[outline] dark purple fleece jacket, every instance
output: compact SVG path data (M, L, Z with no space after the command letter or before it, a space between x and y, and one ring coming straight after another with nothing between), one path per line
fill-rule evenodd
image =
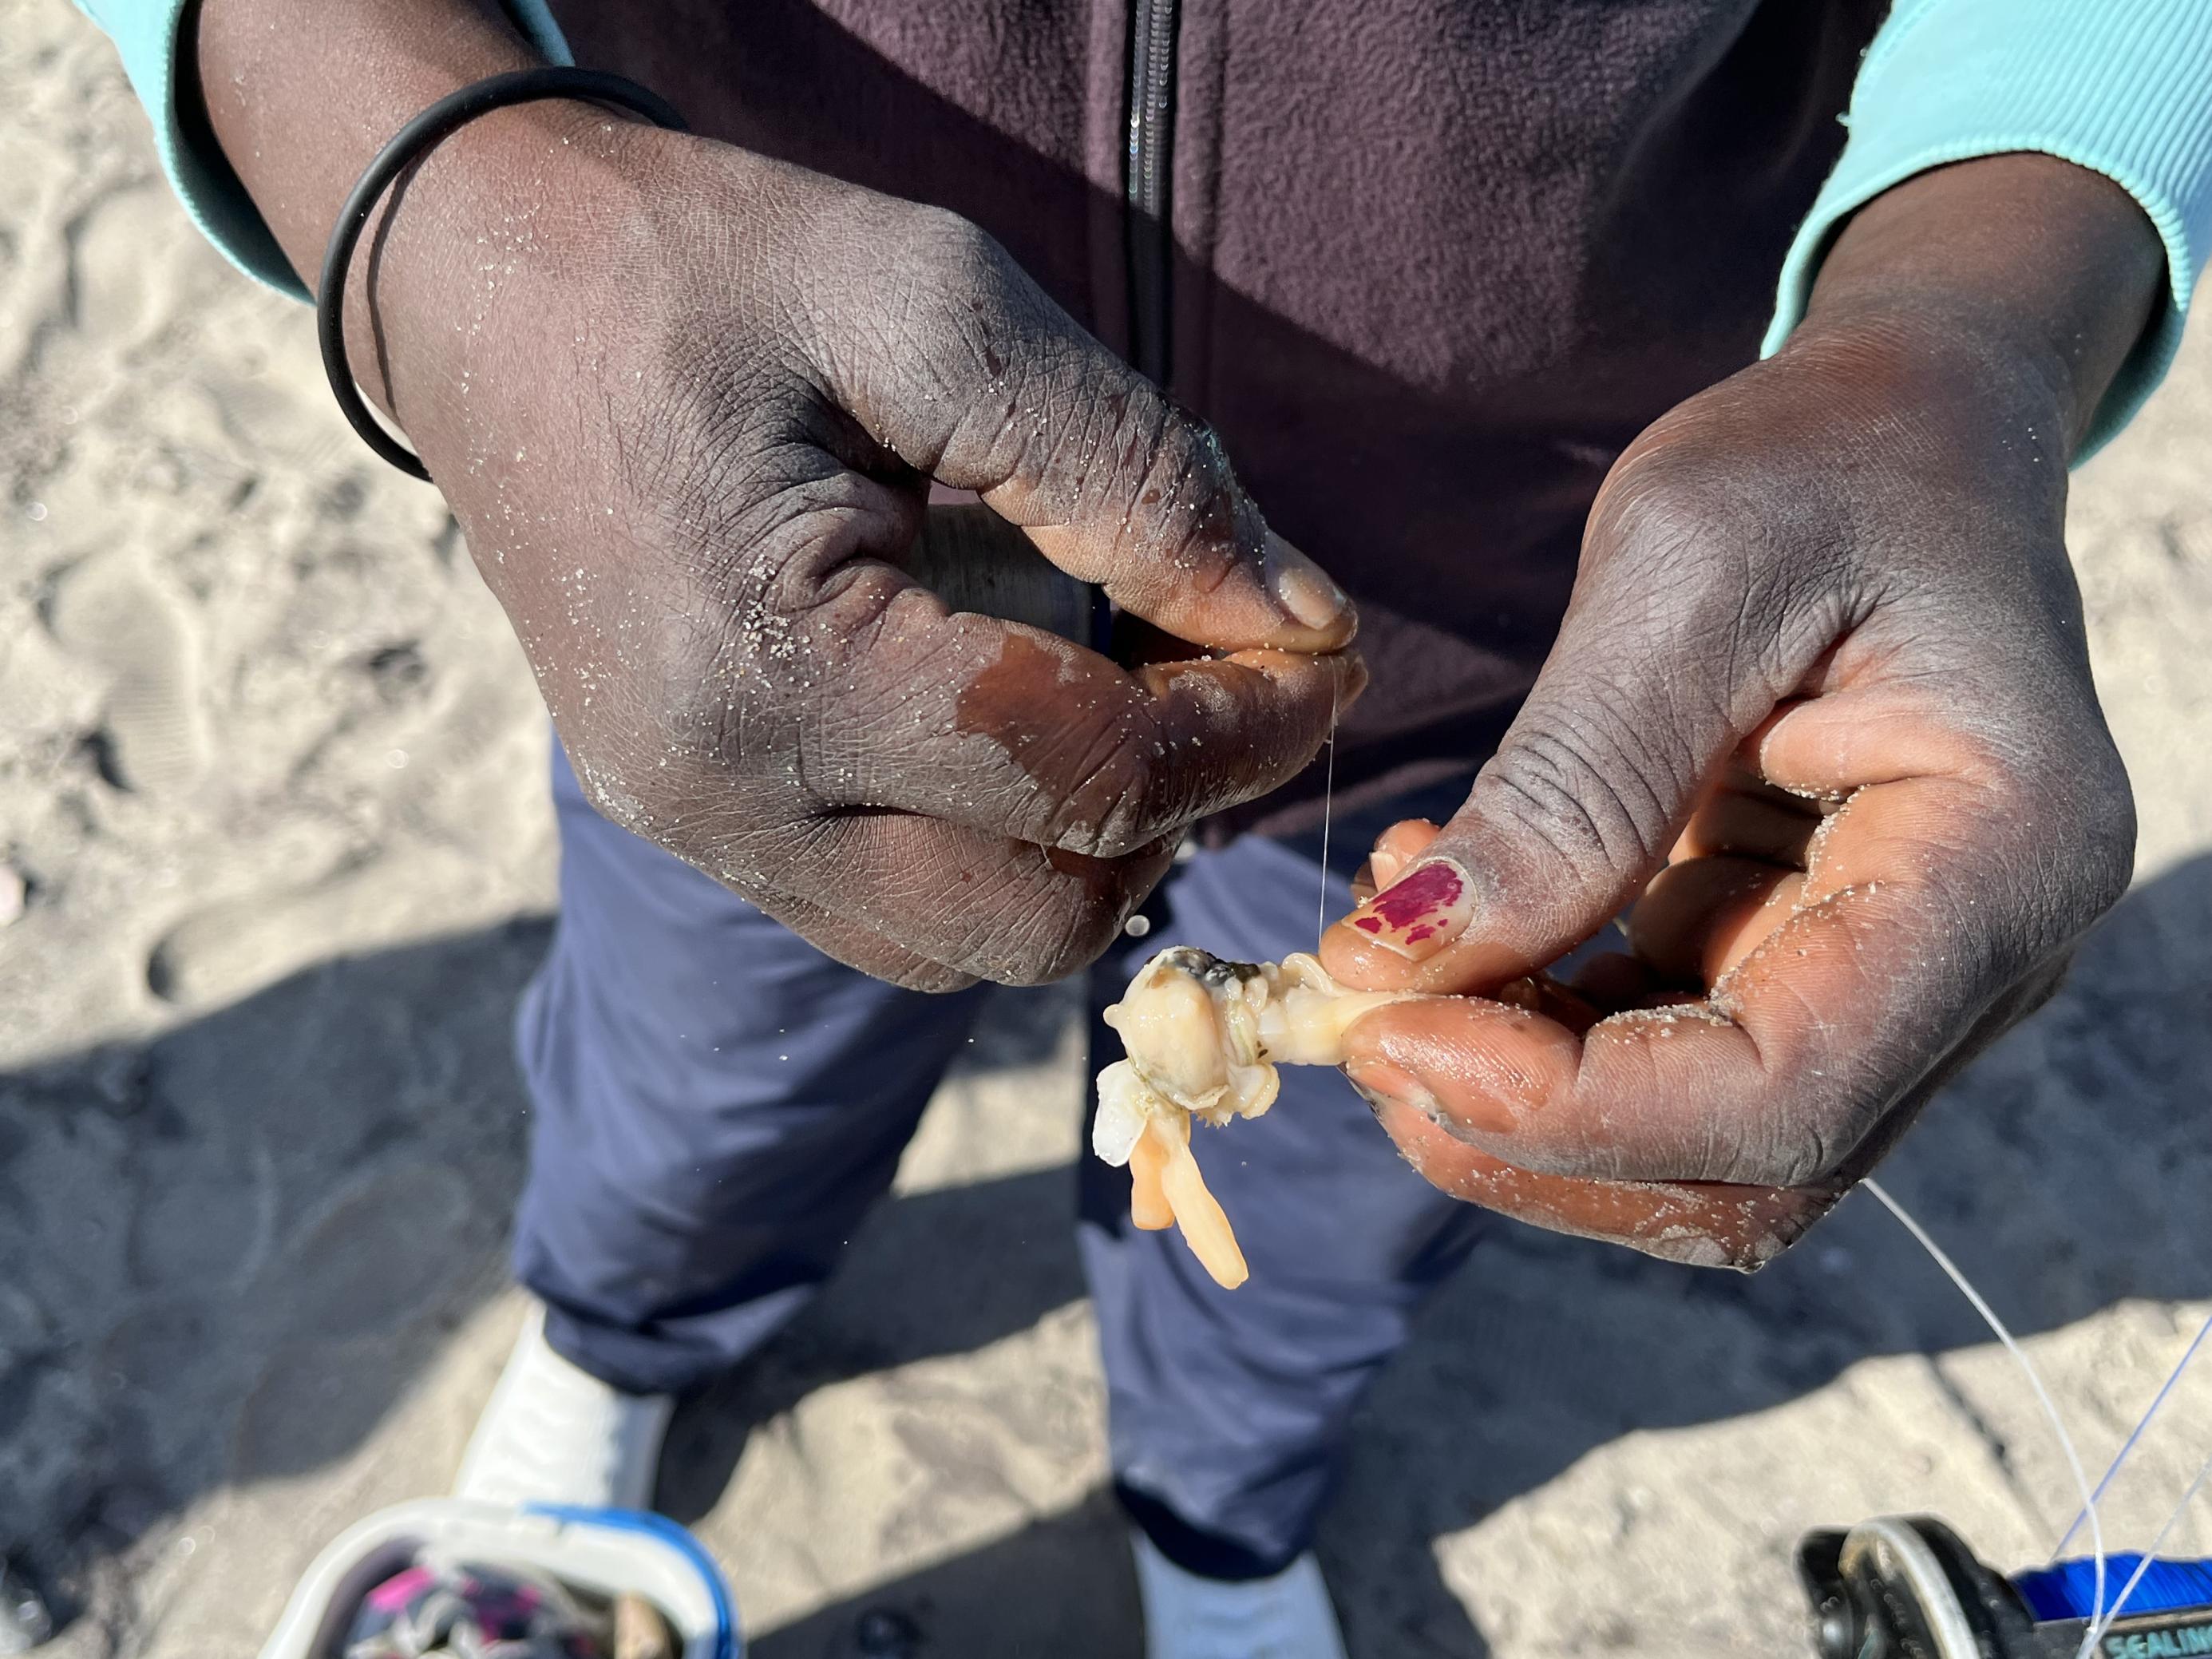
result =
M1351 803L1474 768L1490 752L1550 647L1571 584L1584 514L1610 462L1645 423L1754 357L1786 246L1842 147L1841 111L1887 0L661 0L662 27L638 30L629 0L571 0L555 8L580 62L625 71L670 96L704 131L875 188L957 210L988 228L1072 313L1213 423L1269 520L1335 574L1358 601L1373 684L1339 741L1338 801ZM1291 828L1314 815L1322 785L1318 768L1238 817L1243 827Z

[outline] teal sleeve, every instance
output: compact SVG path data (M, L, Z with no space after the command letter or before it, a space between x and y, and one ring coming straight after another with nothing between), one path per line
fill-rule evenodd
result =
M1859 206L1913 174L1942 164L2002 152L2047 153L2106 175L2140 201L2166 245L2169 279L2164 305L2096 414L2081 453L2085 458L2120 430L2162 377L2178 346L2193 289L2212 242L2212 0L1899 0L1864 58L1850 104L1846 148L1787 255L1765 353L1776 351L1801 318L1822 258L1844 222Z
M190 0L78 0L79 6L112 39L134 89L149 115L162 167L183 204L199 228L242 270L297 298L307 297L270 231L225 158L209 143L194 143L186 134L178 112L179 27ZM566 64L573 60L544 0L505 0L507 10L524 33L554 62Z

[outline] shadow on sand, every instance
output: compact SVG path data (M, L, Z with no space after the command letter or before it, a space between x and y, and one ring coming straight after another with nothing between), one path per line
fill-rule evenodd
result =
M0 1528L50 1580L70 1581L208 1486L314 1468L357 1448L464 1316L501 1283L503 1237L522 1166L524 1106L507 1057L507 1014L544 941L543 924L523 924L321 966L141 1047L106 1047L0 1079ZM1980 1327L1886 1218L1850 1204L1802 1249L1754 1279L1690 1272L1506 1225L1437 1301L1362 1419L1345 1503L1322 1541L1357 1653L1479 1656L1486 1647L1436 1573L1430 1547L1626 1431L1735 1418L1819 1388L1862 1357L1980 1343ZM1893 1165L1892 1182L2023 1331L2063 1326L2124 1297L2197 1297L2212 1278L2212 1235L2158 1194L2200 1190L2212 1167L2203 1080L2212 1074L2212 858L2197 858L2134 892L2091 939L2061 996L1982 1060L1933 1109ZM665 1467L663 1500L684 1516L711 1507L752 1427L827 1382L994 1342L1083 1294L1070 1229L1073 1179L1065 1168L892 1199L870 1219L835 1284L770 1351L683 1414ZM848 1654L862 1616L887 1607L916 1621L932 1653L1045 1651L1084 1659L1136 1653L1128 1577L1112 1504L1100 1497L1067 1515L756 1638L763 1659ZM977 1065L1027 1064L1050 1048L1057 1013L1016 997L994 1012ZM1375 1468L1425 1470L1418 1488L1375 1489Z

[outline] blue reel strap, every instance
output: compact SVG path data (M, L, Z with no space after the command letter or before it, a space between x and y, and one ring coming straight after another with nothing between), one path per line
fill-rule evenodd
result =
M2085 1619L2092 1616L2095 1597L2094 1563L2088 1559L2075 1559L2014 1575L2012 1582L2038 1620ZM2120 1618L2203 1607L2212 1610L2212 1560L2153 1560L2119 1613ZM2119 1553L2106 1558L2108 1594L2116 1593L2142 1563L2141 1555Z

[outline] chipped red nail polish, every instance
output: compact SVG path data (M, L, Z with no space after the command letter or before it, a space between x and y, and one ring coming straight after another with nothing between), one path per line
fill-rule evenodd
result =
M1364 902L1346 920L1348 926L1372 939L1376 944L1412 961L1421 961L1448 946L1463 933L1474 916L1473 897L1465 872L1449 860L1428 860Z

